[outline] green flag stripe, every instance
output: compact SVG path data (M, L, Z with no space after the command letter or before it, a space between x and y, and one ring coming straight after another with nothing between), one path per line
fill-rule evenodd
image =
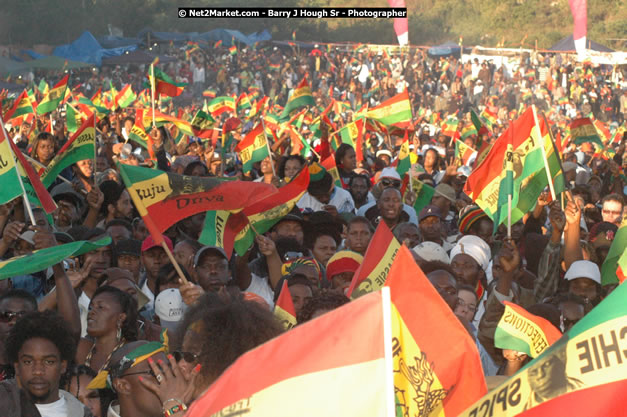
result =
M3 184L0 188L0 204L4 204L14 199L22 194L22 191L19 182L17 169L15 167L0 176L0 184Z

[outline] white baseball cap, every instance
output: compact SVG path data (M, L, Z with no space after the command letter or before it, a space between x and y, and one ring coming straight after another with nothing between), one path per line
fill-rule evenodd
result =
M450 259L443 247L434 242L426 241L417 245L412 249L415 254L422 259L426 261L438 261L442 262L446 264L450 264Z
M584 260L579 260L572 263L565 275L565 279L568 281L580 278L587 278L592 280L601 285L601 277L600 272L598 266L594 263L590 261Z
M178 289L169 288L160 292L155 301L155 314L159 317L161 326L170 330L174 330L183 317L185 306L181 295Z

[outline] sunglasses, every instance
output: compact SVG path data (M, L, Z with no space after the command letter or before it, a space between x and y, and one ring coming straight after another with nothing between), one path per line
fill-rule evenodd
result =
M177 351L175 351L171 353L176 361L177 362L181 362L179 361L183 360L188 363L194 363L198 361L198 355L191 352Z
M23 316L27 313L26 311L22 311L16 312L4 311L6 312L0 312L0 322L7 323L8 323L15 319L18 319Z
M402 182L393 180L386 179L382 179L381 182L384 187L389 187L400 188Z

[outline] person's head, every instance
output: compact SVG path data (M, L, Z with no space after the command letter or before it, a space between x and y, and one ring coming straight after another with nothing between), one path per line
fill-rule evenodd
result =
M19 289L11 289L0 296L0 343L5 340L11 328L14 326L18 319L26 314L37 310L37 302L34 296L25 290Z
M311 282L305 275L297 273L287 275L288 288L290 292L295 310L296 314L298 315L304 306L313 296L313 292Z
M567 293L555 298L554 303L559 309L561 313L561 331L566 332L572 328L578 321L582 319L585 314L585 301L577 295L571 293Z
M153 383L158 384L156 377L149 365L148 358L156 362L160 361L167 362L168 360L164 354L162 344L156 342L136 341L126 344L112 353L108 369L112 389L116 392L120 410L120 416L133 416L158 417L163 416L162 401L156 395L142 384L141 379L145 379Z
M331 232L322 230L315 233L312 239L311 246L311 252L314 258L322 265L326 265L328 261L336 252L339 243L335 235Z
M141 255L141 242L133 239L124 239L118 241L115 245L118 267L126 270L130 272L134 278L137 283L138 281L141 265L140 257Z
M420 243L420 235L418 227L413 223L407 222L399 224L394 228L393 232L398 241L402 243L406 243L407 248L412 248L416 246Z
M432 198L431 204L436 206L440 209L443 216L446 216L449 212L452 204L455 200L456 194L454 189L450 185L443 183L439 183L435 188L435 193Z
M357 165L355 149L350 144L343 143L337 149L335 155L335 159L337 163L338 167L346 171L351 171L355 169Z
M485 271L488 267L491 255L490 247L479 237L470 235L466 235L460 239L450 252L451 266L457 279L462 283L475 287L479 281L485 278Z
M395 168L388 167L382 170L377 183L377 186L382 190L386 188L394 188L400 190L402 183L400 176Z
M142 243L141 263L145 269L147 277L152 280L156 280L160 268L164 265L170 263L170 261L165 251L162 246L156 244L152 236L148 236ZM173 250L172 241L166 236L163 237L171 252Z
M144 220L140 217L133 219L132 225L133 227L133 239L143 242L148 236L149 232L145 225Z
M278 174L280 178L292 178L305 166L306 162L300 155L290 155L282 160L278 170Z
M64 185L59 185L52 189L51 194L56 203L58 208L52 213L55 225L57 228L70 227L80 222L82 208L84 200L80 195L73 190L69 184Z
M354 274L363 261L363 256L355 252L346 250L338 252L329 259L326 269L327 279L330 281L333 288L339 290L343 293L347 290L350 285Z
M111 245L108 246L100 247L89 252L83 255L83 266L87 264L91 264L91 268L89 274L90 277L98 279L102 277L104 270L112 266L113 253ZM101 229L98 230L102 231Z
M440 269L427 273L426 276L452 310L455 310L458 300L457 282L454 276L448 271L444 269Z
M199 161L193 161L186 166L183 172L183 175L199 177L206 177L209 171L206 165Z
M95 338L111 335L119 336L119 340L133 341L137 339L137 303L133 297L128 293L112 286L104 285L97 289L91 299L87 319L87 334Z
M260 166L260 170L262 174L267 175L273 174L274 170L274 168L272 168L276 166L276 159L271 156L268 156L262 160Z
M59 389L61 376L66 370L68 362L73 361L76 350L76 342L66 322L57 314L51 311L44 312L31 312L20 319L11 329L5 342L5 350L8 361L15 367L15 376L18 384L29 399L36 404L49 404L59 399Z
M76 162L74 172L78 175L85 179L91 178L94 172L93 159L86 159Z
M602 198L602 215L603 221L615 224L619 227L621 223L623 218L623 210L624 204L623 199L620 195L616 194L610 194Z
M441 211L438 206L428 205L422 209L418 217L418 225L423 241L431 241L436 243L440 243L442 239L442 225L441 221L442 215Z
M191 239L185 239L177 242L174 247L173 254L176 261L183 267L184 267L193 263L193 259L195 254L201 249L202 245L198 241Z
M424 153L424 167L428 169L438 169L440 158L439 154L438 154L437 150L436 150L432 148L428 148Z
M472 322L474 318L477 308L478 303L476 291L475 292L474 288L468 285L463 284L458 286L458 290L457 295L458 299L457 304L454 311L456 315L460 316L466 319L467 321Z
M181 341L177 356L181 359L178 364L186 370L190 370L198 364L202 365L197 379L193 397L194 399L221 375L237 358L246 352L279 335L282 331L281 325L274 317L270 311L254 301L245 301L238 296L222 297L214 293L207 293L200 297L198 301L187 310L179 327L179 337ZM205 342L211 339L211 343Z
M133 206L128 192L123 185L111 180L107 180L100 184L100 189L105 197L101 207L102 213L108 221L115 218L130 219L133 211Z
M139 310L150 301L146 295L141 290L136 283L133 275L128 270L116 267L105 270L104 274L105 280L100 284L102 285L111 286L129 294L134 299Z
M568 385L565 372L566 368L566 353L565 348L560 348L550 355L546 355L536 361L534 365L530 367L527 373L530 385L534 394L542 400L548 399L566 392Z
M46 132L42 132L37 136L33 142L31 157L37 160L41 163L46 164L51 161L55 154L57 150L56 141L53 135Z
M310 181L310 183L307 190L311 196L318 200L321 204L329 204L334 186L333 179L330 173L324 172L319 180L315 181Z
M464 208L461 213L458 221L459 231L464 235L474 235L479 237L489 244L491 244L493 240L492 234L493 232L493 222L485 213L482 209L475 205L469 205Z
M119 219L114 219L106 223L105 230L109 236L111 236L113 242L116 243L122 240L127 240L131 238L132 234L132 227L130 222L124 219L118 218Z
M346 248L353 251L364 255L368 246L373 233L370 222L364 217L358 216L351 219L348 223L345 244Z
M101 397L99 390L95 389L88 389L87 387L92 380L97 375L96 371L85 365L75 365L68 370L64 377L63 389L67 391L75 397L90 410L94 417L101 417L106 415L106 409Z
M279 238L292 238L299 242L302 247L304 240L303 218L298 215L290 213L281 219L271 230L269 237L276 243Z
M598 266L593 262L585 260L580 260L572 263L566 273L564 278L568 283L568 292L578 296L582 298L586 304L586 312L590 311L592 307L600 301L601 289L601 275Z
M362 174L358 174L351 177L349 181L349 191L355 202L359 202L363 203L367 200L368 194L370 187L370 180L366 175Z
M350 300L345 295L332 291L322 291L315 295L309 300L305 304L297 317L298 324L302 324L312 319L316 318L341 306L348 303Z
M400 217L403 210L402 196L399 190L395 188L390 187L383 190L380 197L377 201L377 205L381 218L389 224L394 224L400 221Z
M231 278L231 271L229 267L229 260L223 249L213 246L205 246L196 253L194 260L194 266L199 285L207 292L213 291L217 292L226 285Z

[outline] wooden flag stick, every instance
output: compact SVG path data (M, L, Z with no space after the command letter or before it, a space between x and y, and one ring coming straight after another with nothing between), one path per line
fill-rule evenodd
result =
M511 221L512 201L512 195L508 193L508 207L507 226L507 238L511 240Z
M261 122L263 131L264 138L266 142L266 146L269 153L269 157L270 159L273 176L276 177L276 173L274 165L274 160L273 156L272 151L269 144L265 128L265 125L263 117L260 117Z
M532 109L534 118L535 126L538 134L539 146L540 146L546 173L552 200L556 200L556 196L552 178L544 145L544 140L539 124L535 105L532 105ZM549 126L546 127L549 129Z
M164 239L161 244L162 247L165 251L170 261L173 265L179 276L181 280L184 285L189 283L178 263L174 257L168 246L165 241Z

